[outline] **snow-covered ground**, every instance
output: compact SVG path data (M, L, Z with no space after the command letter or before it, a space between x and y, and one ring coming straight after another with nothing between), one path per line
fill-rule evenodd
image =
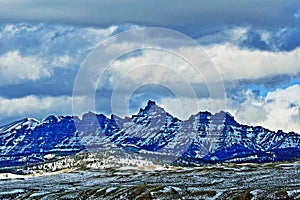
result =
M145 162L138 166L123 166L112 168L113 167L101 169L92 168L51 172L43 174L17 176L9 174L9 179L4 180L0 180L0 199L11 199L15 198L36 199L85 199L89 197L92 199L96 198L101 199L206 199L232 199L236 198L247 199L300 199L300 161L295 162L260 164L233 164L229 163L191 168L184 168L168 166L155 166L150 163Z
M19 174L7 173L0 173L0 180L17 179L24 179L34 177L44 176L55 175L62 173L67 173L72 171L72 169L63 169L61 170L60 170L52 172L45 172L41 171L37 172L33 171L34 172L29 174L23 175Z

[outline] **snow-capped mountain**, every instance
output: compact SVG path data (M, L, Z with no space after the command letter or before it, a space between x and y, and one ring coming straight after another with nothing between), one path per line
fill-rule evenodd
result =
M138 151L142 149L144 150L155 151L162 148L170 142L174 138L175 134L179 127L182 122L178 119L173 117L163 109L155 104L153 101L149 101L145 109L140 109L139 113L123 120L114 116L113 119L116 120L117 119L119 130L110 136L112 142L125 149L129 149L131 151Z
M153 101L149 101L146 107L133 116L123 118L113 115L109 118L104 115L90 112L83 115L82 119L70 116L50 116L41 121L28 118L0 127L0 167L42 162L49 159L49 154L59 156L76 154L81 151L112 151L119 148L131 152L139 152L143 154L160 155L161 158L171 156L174 162L178 164L191 164L225 162L260 162L279 161L300 158L300 135L296 133L273 132L262 127L254 127L240 124L228 113L222 111L218 113L200 112L183 121L171 115Z
M196 130L196 136L189 148L177 162L192 163L205 163L228 162L261 162L280 161L300 158L300 135L293 132L287 133L281 132L283 131L274 132L259 126L255 127L239 124L234 119L229 113L222 112L212 115L208 112L202 113L201 112L195 116L192 116L188 121L192 121L197 126L192 130Z

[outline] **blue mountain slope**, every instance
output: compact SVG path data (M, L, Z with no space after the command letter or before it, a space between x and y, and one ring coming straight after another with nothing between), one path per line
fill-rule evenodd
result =
M0 167L22 165L45 161L48 154L63 155L75 154L81 151L112 151L118 148L133 152L150 152L158 154L162 153L177 157L175 164L189 164L228 162L261 162L280 161L300 158L300 135L296 133L273 132L262 127L255 127L239 124L229 113L221 112L214 114L203 112L191 116L188 120L182 121L174 117L150 100L146 107L133 116L123 118L113 115L109 118L101 114L100 115L90 112L84 114L82 118L67 116L50 116L41 121L28 118L0 127Z

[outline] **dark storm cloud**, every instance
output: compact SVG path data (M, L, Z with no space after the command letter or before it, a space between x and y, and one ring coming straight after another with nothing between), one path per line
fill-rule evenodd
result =
M189 31L189 28L198 29L210 27L212 29L217 26L229 24L248 24L256 26L277 27L293 26L299 23L299 18L295 17L300 7L300 0L280 0L276 1L270 0L254 0L250 1L240 0L228 0L230 1L216 0L212 1L208 0L201 1L197 0L184 1L176 0L154 0L150 1L140 0L124 0L120 1L102 0L101 1L93 0L82 1L76 0L68 0L64 1L56 0L38 0L40 1L27 0L23 1L19 0L14 0L8 1L4 0L0 0L0 20L3 22L16 22L25 21L42 22L63 23L81 25L86 25L107 26L113 24L131 23L150 26L161 26L179 29Z

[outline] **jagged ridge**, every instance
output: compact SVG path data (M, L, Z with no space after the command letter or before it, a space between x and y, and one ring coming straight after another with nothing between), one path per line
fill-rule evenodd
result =
M259 126L255 127L239 124L231 114L222 111L218 113L200 112L183 121L172 116L154 102L150 100L146 107L133 116L123 118L113 115L109 118L104 115L90 112L83 115L82 119L70 116L50 116L41 121L28 118L0 127L0 167L20 165L45 161L48 154L63 155L75 154L81 151L102 151L120 148L132 152L151 152L161 155L169 155L174 157L174 162L178 164L191 164L225 162L264 162L288 160L300 157L300 135L294 132L286 133L280 131L274 132Z

